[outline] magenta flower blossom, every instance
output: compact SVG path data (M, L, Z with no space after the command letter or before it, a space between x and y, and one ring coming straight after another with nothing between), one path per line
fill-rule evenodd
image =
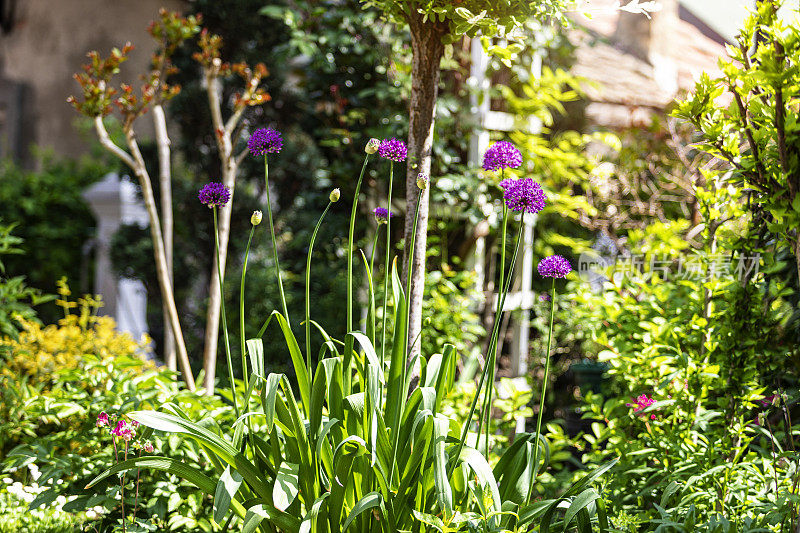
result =
M530 178L523 178L525 179L514 180L510 183L506 183L504 190L504 198L506 205L510 210L514 211L534 214L539 212L545 207L546 197L540 185Z
M500 141L488 148L484 155L482 169L489 171L495 171L506 168L518 168L522 163L522 157L520 152L512 143L505 141Z
M385 223L395 215L389 211L385 208L381 207L376 207L373 211L376 221L380 224Z
M540 275L544 277L557 278L565 278L570 273L572 269L567 259L560 255L553 255L544 258L539 263L537 268Z
M147 441L144 445L144 447L143 448L146 453L151 453L154 451L154 447L152 443L149 441Z
M514 185L514 184L517 180L513 178L506 178L499 183L499 187L504 191L505 191L510 187Z
M550 295L546 293L542 293L539 298L540 300L541 301L546 302L550 302L551 300L551 299Z
M111 430L112 435L119 437L126 441L130 441L135 437L136 433L135 427L131 424L129 424L123 420L119 420L115 428Z
M654 398L649 398L646 394L642 394L636 398L634 403L629 403L625 405L634 408L634 413L641 414L645 413L640 413L657 402ZM651 420L655 420L657 418L655 414L651 414L650 417Z
M108 414L104 412L101 412L98 416L96 422L96 426L99 427L109 426L110 422Z
M211 208L219 206L223 206L227 204L231 197L230 189L221 183L212 182L205 185L198 193L198 197L201 203Z
M405 160L407 156L407 147L401 140L394 138L389 139L384 139L381 143L378 150L379 155L384 158L396 162L401 162Z
M256 156L262 156L267 154L278 153L281 151L283 144L281 133L271 127L269 128L259 128L254 131L248 140L248 148L251 153Z

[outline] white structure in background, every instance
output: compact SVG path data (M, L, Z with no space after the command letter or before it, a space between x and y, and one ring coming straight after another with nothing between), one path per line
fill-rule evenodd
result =
M95 277L94 292L103 296L104 306L99 312L116 319L118 331L128 332L137 340L148 332L146 318L147 293L143 283L138 280L120 278L113 272L110 255L111 240L121 224L137 224L144 227L149 225L148 216L144 206L138 197L135 185L115 173L109 173L105 178L85 191L83 196L89 204L97 220Z
M533 263L533 239L536 216L526 214L523 219L525 225L523 233L522 256L517 258L513 283L504 305L504 312L519 311L519 319L514 321L511 350L511 369L516 390L529 390L527 379L530 330L530 312L536 299L532 289ZM521 126L514 115L503 112L492 111L490 107L490 82L486 72L489 60L479 38L473 38L471 45L471 82L476 90L471 97L471 105L478 127L472 134L469 159L472 167L477 168L481 167L483 155L491 143L490 131L508 132L525 128L529 133L538 133L541 129L541 122L533 118ZM476 243L474 268L476 272L476 282L479 287L485 287L485 274L484 267L487 253L485 237L479 237ZM481 196L478 201L488 217L497 217L488 206L485 196ZM532 76L537 77L541 76L541 58L536 56L532 68ZM517 417L516 432L525 432L525 417ZM496 309L499 289L496 287L489 304ZM497 392L502 395L504 391L501 387Z

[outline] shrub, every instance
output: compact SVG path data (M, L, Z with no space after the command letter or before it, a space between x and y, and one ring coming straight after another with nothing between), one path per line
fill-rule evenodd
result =
M130 410L160 405L168 400L209 424L225 423L233 418L231 408L221 398L192 395L178 386L174 375L144 358L145 345L134 341L129 335L116 332L113 319L96 316L97 300L87 296L73 303L69 298L69 289L62 283L60 304L66 315L58 324L44 327L27 321L18 341L6 338L2 343L5 364L0 372L0 457L5 474L30 488L35 481L39 488L31 507L49 509L57 502L66 500L62 507L65 512L81 514L85 509L95 509L98 517L91 525L101 531L119 521L118 483L104 484L100 493L85 490L86 483L115 461L110 438L95 426L100 411L122 414ZM211 531L208 502L196 494L184 497L190 485L173 476L143 470L140 481L140 518L150 527L165 531ZM151 438L157 450L208 466L199 447L175 435L164 435ZM8 519L19 525L46 511L35 511L32 515L20 512Z
M68 300L71 293L64 277L58 283L60 299L56 302L63 310L64 316L57 324L45 326L30 320L21 323L22 331L16 339L8 338L1 342L5 353L0 370L0 377L25 380L29 384L49 389L56 380L57 374L78 369L84 364L88 355L103 360L112 357L137 357L146 355L148 339L144 338L137 342L129 334L117 332L113 318L96 314L102 303L99 297L85 296L76 302ZM79 309L79 314L72 314L71 309Z
M16 338L24 321L35 321L36 315L33 306L48 301L51 297L42 295L38 290L28 287L23 276L6 277L6 262L9 256L22 254L22 250L19 246L23 243L23 239L11 234L14 229L14 225L3 225L0 220L0 336L7 336Z
M765 398L797 385L792 375L800 354L782 328L791 312L779 295L785 294L785 282L770 280L770 256L759 260L745 236L749 227L739 189L718 177L696 192L706 223L694 250L685 239L686 224L655 224L629 235L630 251L647 269L609 272L601 290L584 283L576 287L575 322L588 329L588 344L601 361L608 361L610 381L603 394L587 393L581 406L589 429L573 441L586 464L620 456L619 466L609 475L606 487L621 525L635 517L650 529L662 524L692 526L698 531L716 531L714 522L733 528L777 527L790 516L797 480L796 463L782 459L783 447L792 448L780 407L765 410ZM749 273L737 269L754 257L756 262ZM679 265L686 270L680 279L670 279ZM672 271L649 270L654 264Z

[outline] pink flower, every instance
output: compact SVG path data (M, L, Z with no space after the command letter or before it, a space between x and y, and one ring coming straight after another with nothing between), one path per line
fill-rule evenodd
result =
M96 426L99 427L109 426L110 424L108 413L102 412L98 416L96 422Z
M144 451L148 453L152 453L154 451L154 447L151 442L146 442L144 446Z
M641 394L635 399L635 403L629 403L625 405L629 407L634 407L634 413L641 414L645 413L640 413L657 402L654 398L650 398L645 394ZM655 414L651 414L650 417L651 420L655 420L657 418Z
M112 435L119 437L126 441L130 441L135 437L136 433L135 427L133 425L129 424L123 420L119 420L115 428L111 430Z

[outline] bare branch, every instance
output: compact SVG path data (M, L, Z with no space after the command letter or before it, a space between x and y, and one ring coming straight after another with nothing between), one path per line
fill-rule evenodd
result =
M101 145L108 151L117 157L133 170L136 171L136 161L125 151L114 143L111 139L105 127L102 116L99 115L94 118L95 131L96 130Z

